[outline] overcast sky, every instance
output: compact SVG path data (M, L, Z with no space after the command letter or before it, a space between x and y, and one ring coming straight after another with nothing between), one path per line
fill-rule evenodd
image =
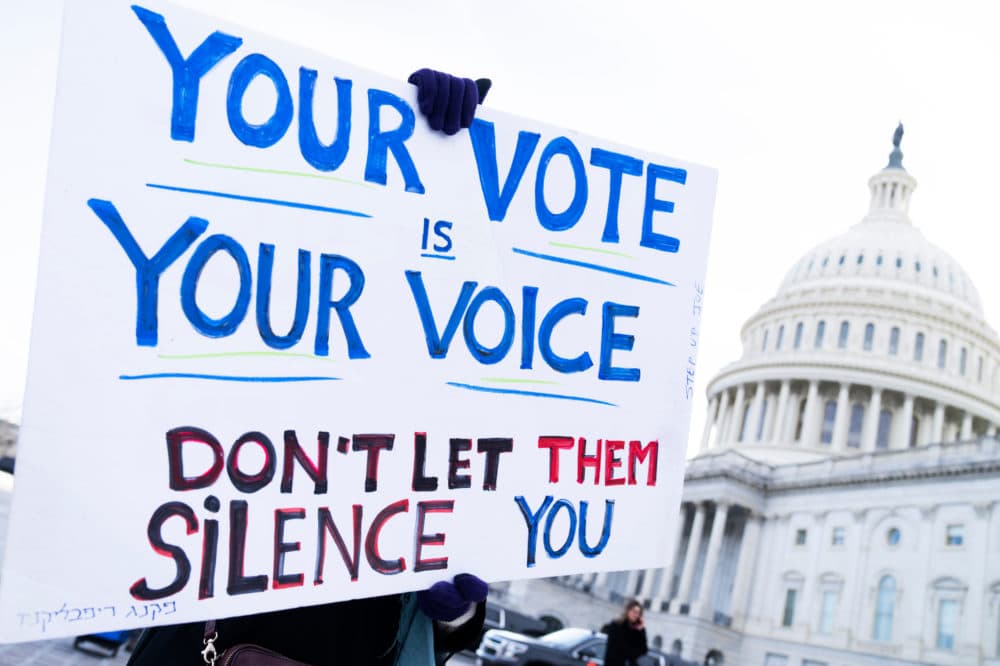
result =
M897 120L905 122L904 166L920 182L909 211L917 227L964 266L981 293L988 322L1000 323L997 184L1000 173L1000 11L990 2L841 2L835 3L719 1L684 2L396 1L391 2L192 0L179 3L400 79L424 65L471 77L490 76L495 82L488 106L719 169L720 176L709 265L692 439L699 442L708 378L740 355L739 327L776 289L788 268L809 248L859 222L868 208L867 178L885 165ZM29 343L62 6L53 0L7 3L0 27L3 153L0 163L0 308L0 418L20 419Z

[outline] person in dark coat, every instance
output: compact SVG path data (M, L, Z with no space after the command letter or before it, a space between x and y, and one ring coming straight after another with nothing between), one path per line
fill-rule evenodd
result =
M643 618L643 607L637 600L630 600L625 604L623 614L604 626L601 631L606 634L608 638L604 662L604 666L637 666L639 658L648 652L647 640Z
M476 576L460 573L452 582L442 581L421 592L360 599L217 620L212 627L203 622L152 628L144 631L129 660L129 666L173 666L179 664L215 664L226 649L242 644L252 644L308 666L424 666L442 662L455 652L477 646L484 622L488 585ZM432 130L452 135L468 127L491 84L487 78L474 81L423 68L410 76L408 81L418 87L418 106Z
M424 593L382 596L226 619L216 621L214 648L218 655L237 644L254 644L309 666L386 666L415 664L422 666L439 662L450 654L474 646L478 641L485 616L486 583L469 575L471 581L437 584ZM129 661L129 666L168 666L203 663L206 623L193 623L149 629L143 634ZM447 612L454 600L439 598L442 585L456 591L467 586L476 589L459 593L482 598L477 602L458 600L460 606ZM450 621L432 618L449 615L453 616Z

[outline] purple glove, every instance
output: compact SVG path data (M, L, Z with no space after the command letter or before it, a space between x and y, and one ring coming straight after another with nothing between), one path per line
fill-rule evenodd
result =
M422 114L426 115L431 129L453 135L461 128L468 128L472 122L477 105L483 101L491 85L490 79L479 79L474 81L425 68L417 71L410 75L408 82L418 87L418 106Z
M461 616L468 611L471 605L480 603L486 599L488 592L488 584L476 576L469 574L460 574L454 577L454 582L441 581L424 590L417 593L417 599L419 607L429 618L439 621L450 622Z

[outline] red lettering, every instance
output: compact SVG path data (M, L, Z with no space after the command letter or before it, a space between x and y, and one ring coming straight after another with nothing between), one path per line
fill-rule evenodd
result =
M559 483L559 450L570 449L574 447L574 438L563 436L540 436L538 440L538 447L542 449L549 449L549 483Z
M578 439L578 467L577 482L580 484L584 483L586 468L590 467L594 469L594 484L599 486L600 478L602 439L597 439L597 449L594 455L590 456L586 455L586 439L582 437Z
M625 443L621 440L607 440L605 443L605 486L613 486L624 485L626 481L625 476L619 477L615 477L615 469L622 466L622 461L616 456L616 452L625 449Z
M647 486L656 486L658 467L658 440L652 440L644 448L639 440L633 440L629 442L628 463L629 485L636 485L636 470L638 463L647 461Z

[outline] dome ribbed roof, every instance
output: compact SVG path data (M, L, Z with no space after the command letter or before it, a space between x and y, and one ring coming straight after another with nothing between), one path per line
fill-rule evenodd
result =
M983 313L978 291L958 262L943 250L928 241L919 230L907 222L865 220L845 233L821 243L805 254L786 275L779 289L779 295L802 288L809 288L831 280L843 285L845 279L856 278L863 281L891 282L891 287L932 291L949 299L955 299L982 317Z

